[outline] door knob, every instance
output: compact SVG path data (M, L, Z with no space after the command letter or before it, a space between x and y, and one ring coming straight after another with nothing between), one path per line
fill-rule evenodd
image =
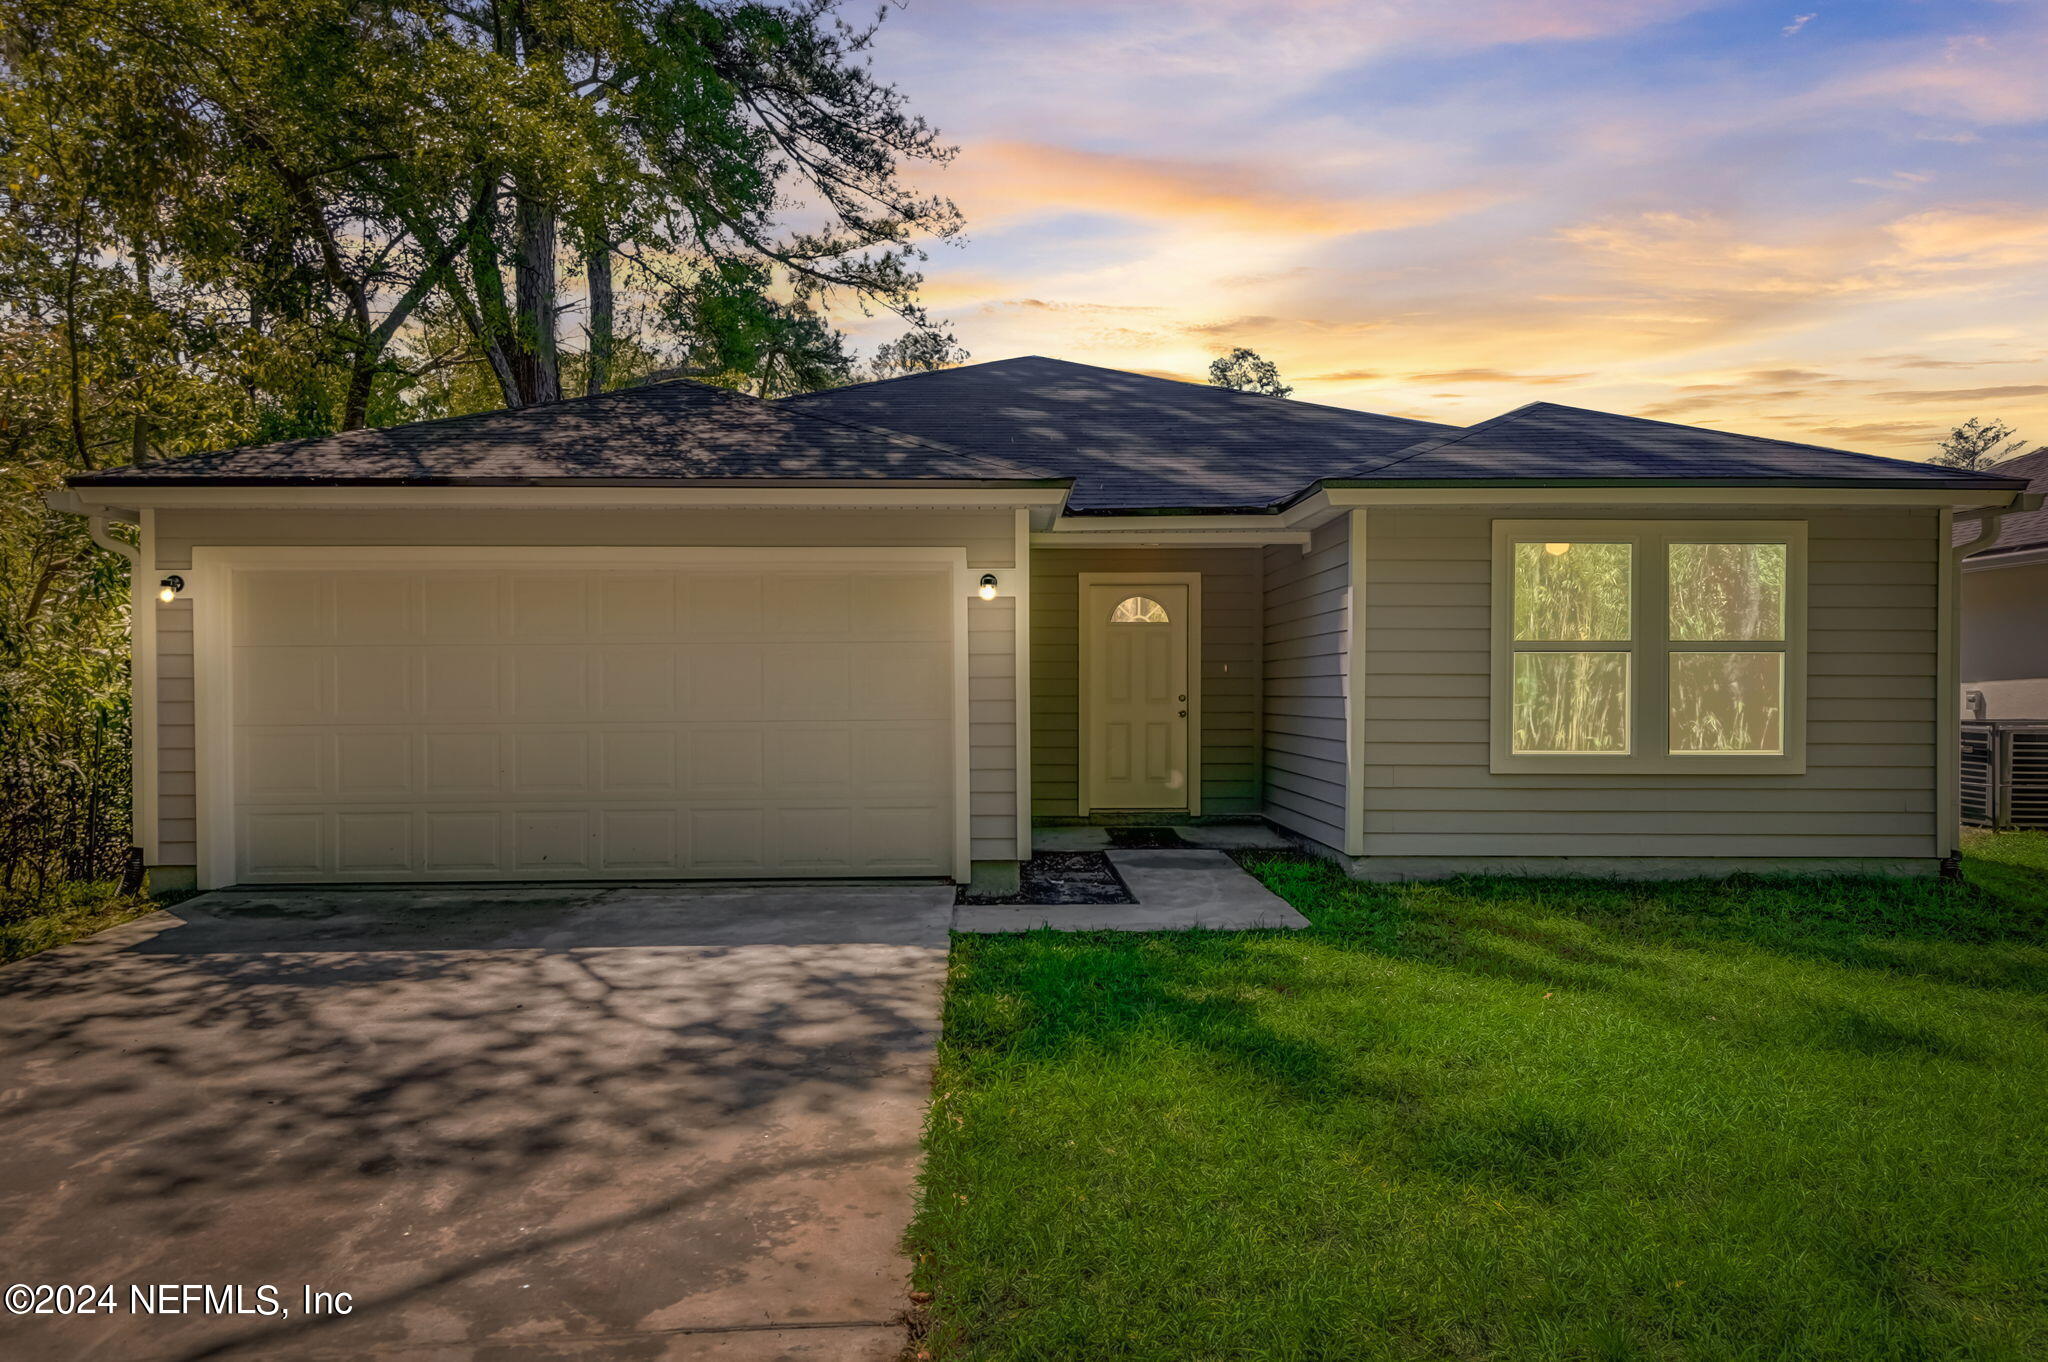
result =
M1184 718L1188 716L1187 710L1183 709L1178 712L1178 716Z

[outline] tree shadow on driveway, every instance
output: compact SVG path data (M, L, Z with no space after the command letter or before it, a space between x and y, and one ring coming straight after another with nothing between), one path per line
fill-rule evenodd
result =
M577 1345L578 1356L658 1354L676 1329L886 1324L902 1305L896 1241L906 1220L944 967L950 891L921 886L704 892L635 889L210 895L0 973L0 1134L14 1174L0 1194L11 1280L182 1282L276 1284L294 1308L302 1285L354 1294L355 1313L321 1330L320 1347ZM267 1350L308 1323L295 1318L37 1319L0 1324L0 1350L11 1356L196 1356Z

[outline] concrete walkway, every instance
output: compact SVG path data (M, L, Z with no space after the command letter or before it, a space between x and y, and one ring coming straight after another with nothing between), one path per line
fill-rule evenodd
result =
M1197 849L1110 850L1106 853L1137 901L1133 904L1017 906L963 906L955 910L953 929L960 932L993 933L1024 931L1042 927L1070 931L1166 931L1199 928L1234 930L1267 928L1300 929L1310 926L1306 918L1259 883L1222 851Z
M954 891L930 888L465 890L211 895L0 971L1 1276L8 1282L115 1283L120 1313L71 1319L0 1317L0 1358L118 1358L893 1359L902 1347L907 1267L897 1249L910 1213ZM130 1284L241 1285L248 1308L272 1285L290 1316L131 1313ZM352 1314L305 1317L304 1287L351 1294Z

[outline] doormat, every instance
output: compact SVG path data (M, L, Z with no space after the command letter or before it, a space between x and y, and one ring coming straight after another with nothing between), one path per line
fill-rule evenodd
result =
M963 885L955 897L958 905L1048 905L1129 904L1136 901L1103 852L1049 852L1038 854L1020 865L1020 891L1013 895L995 896L970 894Z
M1111 827L1107 829L1112 846L1118 849L1187 849L1190 845L1175 829L1168 827Z

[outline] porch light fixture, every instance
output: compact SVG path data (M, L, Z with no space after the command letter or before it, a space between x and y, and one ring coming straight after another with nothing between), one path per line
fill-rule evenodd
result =
M994 573L986 573L980 578L978 590L979 598L984 601L991 601L997 596L998 579Z
M173 574L162 578L157 596L159 601L166 604L171 603L184 588L185 583L181 575Z
M1568 552L1571 547L1570 542L1546 542L1544 546L1546 553L1552 556L1561 556Z

